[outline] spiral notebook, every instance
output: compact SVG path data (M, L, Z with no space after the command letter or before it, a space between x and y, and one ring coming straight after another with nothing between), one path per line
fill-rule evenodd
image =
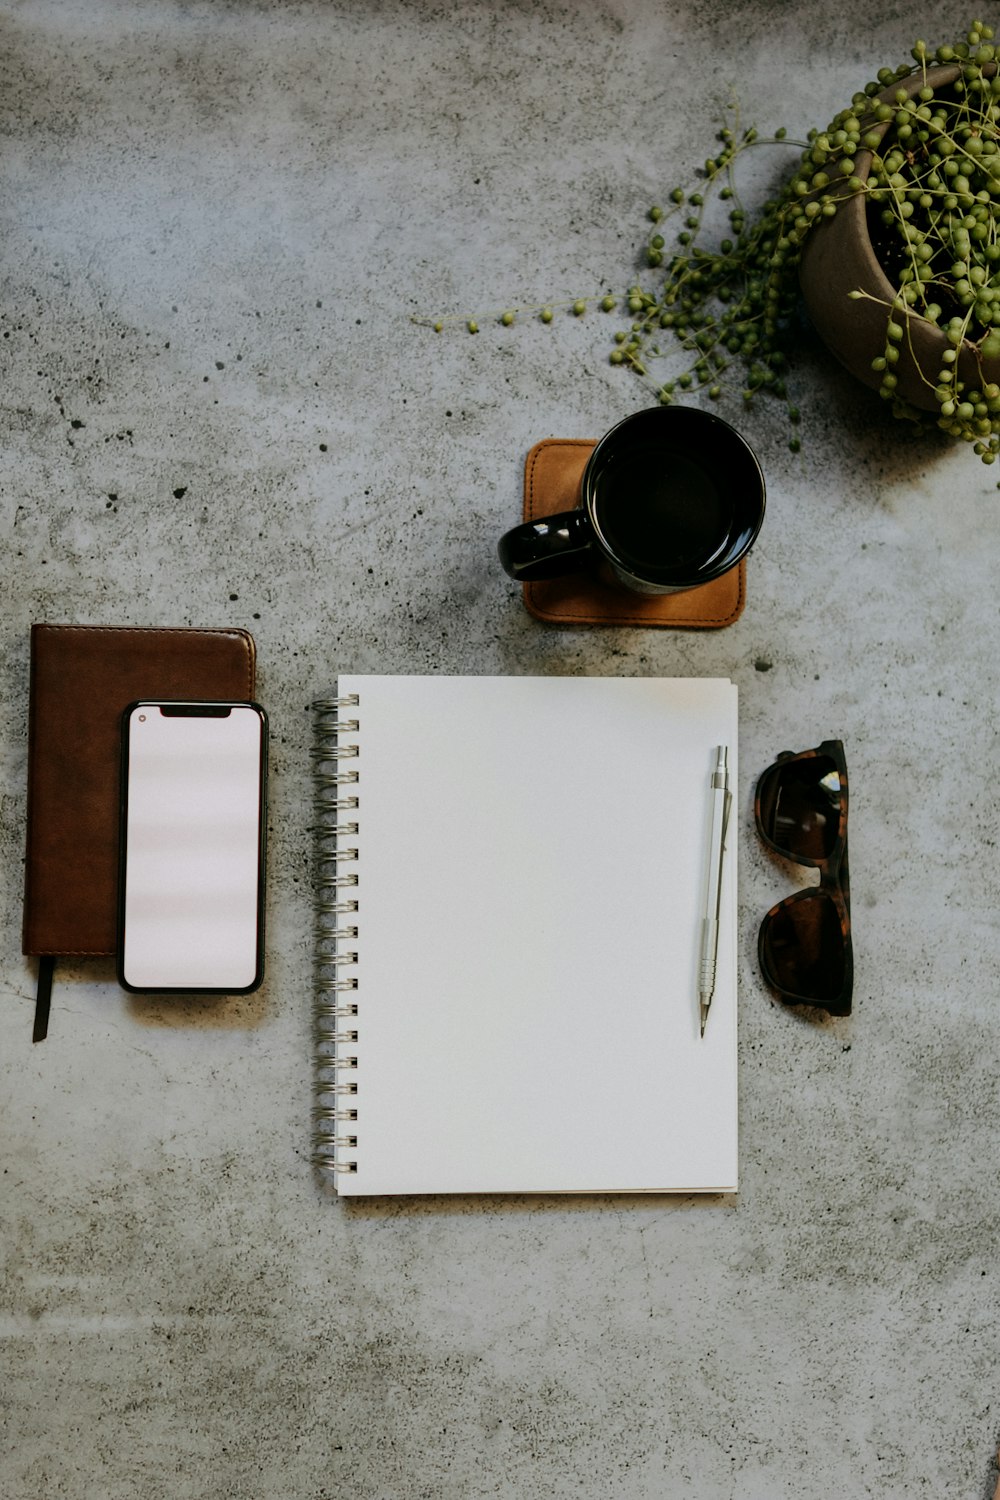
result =
M727 841L715 996L703 1039L698 1021L698 950L707 883L710 779L717 745L726 744L736 785L737 688L719 679L349 676L340 677L334 697L315 705L317 990L314 1158L344 1195L481 1193L730 1192L737 1187L736 938L736 838Z

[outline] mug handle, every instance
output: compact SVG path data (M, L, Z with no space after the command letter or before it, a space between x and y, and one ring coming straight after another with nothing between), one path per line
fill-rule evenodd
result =
M576 509L516 526L505 534L498 543L498 554L504 570L518 582L530 582L583 571L591 567L593 560L592 552L593 532L585 510Z

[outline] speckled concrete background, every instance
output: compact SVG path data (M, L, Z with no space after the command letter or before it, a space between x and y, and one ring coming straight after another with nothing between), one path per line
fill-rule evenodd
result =
M498 330L489 311L629 284L648 206L702 162L730 85L762 128L820 125L880 65L965 27L965 8L717 0L462 3L230 0L19 0L0 16L4 590L0 591L3 918L0 1491L6 1500L181 1500L182 1496L465 1500L477 1496L782 1500L821 1496L986 1500L996 1481L1000 1048L997 838L1000 495L970 453L914 440L805 340L798 377L805 449L792 458L777 416L735 411L767 469L771 499L740 623L717 634L557 631L533 623L494 562L494 537L518 517L523 454L542 436L595 436L649 396L605 362L613 322L598 315ZM309 702L343 670L731 675L741 688L741 1193L734 1201L433 1201L342 1207L314 1181L309 1152ZM61 971L50 1041L30 1046L33 968L19 957L29 623L39 619L132 624L242 624L254 630L274 733L269 983L251 1001L165 1005L126 999L102 964ZM804 747L841 735L852 771L852 860L858 972L854 1018L824 1025L781 1010L765 994L753 960L759 915L797 879L762 853L752 832L752 781L779 749ZM479 313L484 332L432 335L412 314Z

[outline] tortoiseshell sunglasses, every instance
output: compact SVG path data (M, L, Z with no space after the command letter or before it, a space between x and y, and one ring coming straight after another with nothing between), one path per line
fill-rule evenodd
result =
M814 1005L837 1017L851 1014L853 973L847 841L848 785L845 751L840 740L826 740L817 748L797 753L783 752L758 781L755 799L755 819L762 838L775 852L789 860L820 870L820 883L784 898L765 915L759 931L758 951L761 970L770 988L786 1003Z

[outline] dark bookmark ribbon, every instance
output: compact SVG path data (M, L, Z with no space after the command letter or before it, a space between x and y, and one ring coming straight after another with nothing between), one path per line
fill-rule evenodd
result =
M55 959L52 955L43 955L39 960L33 1033L32 1040L34 1044L45 1039L47 1035L50 1010L52 983Z

